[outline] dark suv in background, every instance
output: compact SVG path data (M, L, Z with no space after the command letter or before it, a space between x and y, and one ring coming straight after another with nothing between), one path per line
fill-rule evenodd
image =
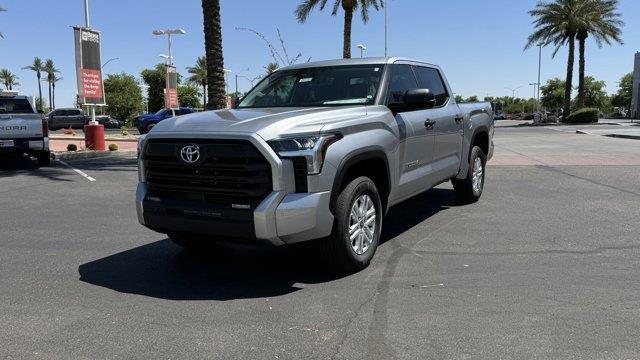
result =
M146 134L161 121L170 118L174 116L179 116L188 114L196 112L196 110L192 108L186 107L181 107L181 108L173 110L164 108L160 110L155 113L149 114L144 114L139 116L134 119L134 125L138 130L142 134Z
M47 114L47 117L50 129L53 130L64 128L73 128L82 129L89 119L84 113L82 109L72 108L60 108L55 110L54 110Z

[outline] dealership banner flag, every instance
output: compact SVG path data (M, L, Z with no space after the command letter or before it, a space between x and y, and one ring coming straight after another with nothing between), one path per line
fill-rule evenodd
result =
M78 92L78 103L81 105L105 105L105 100L101 64L100 37L100 33L94 30L78 27L74 27L76 62L76 68Z
M177 74L176 67L168 65L166 67L167 71L166 76L165 101L165 107L169 109L175 109L179 108L179 102L177 90Z

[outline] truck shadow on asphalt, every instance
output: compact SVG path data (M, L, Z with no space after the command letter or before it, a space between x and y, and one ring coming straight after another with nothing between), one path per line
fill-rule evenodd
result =
M35 161L25 156L23 157L4 159L0 159L0 179L21 176L31 176L55 181L66 182L72 182L74 181L71 179L61 177L70 174L66 169L54 167L48 167L42 168L38 166L36 161Z
M166 239L135 248L84 264L79 267L80 281L121 292L171 300L215 300L222 301L238 299L281 296L303 290L298 284L315 284L332 281L345 276L328 271L322 261L314 255L312 246L306 245L291 247L266 247L231 245L215 245L210 252L194 252L182 250ZM381 241L384 248L386 242L403 240L397 237L439 212L458 205L451 189L434 189L394 207L387 215ZM374 264L364 271L373 271Z

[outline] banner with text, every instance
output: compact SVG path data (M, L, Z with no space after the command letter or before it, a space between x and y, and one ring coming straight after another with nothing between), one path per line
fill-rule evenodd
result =
M166 76L165 101L165 107L169 109L175 109L179 108L179 100L177 90L177 72L175 66L166 66L167 71Z
M86 28L74 27L75 46L76 58L76 66L78 93L78 103L81 105L105 105L105 101L101 64L100 39L100 33Z

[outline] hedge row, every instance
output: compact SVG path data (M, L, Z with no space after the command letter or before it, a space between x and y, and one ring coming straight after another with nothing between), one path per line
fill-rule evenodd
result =
M563 123L574 124L597 123L599 118L599 109L595 108L583 108L572 113L566 118L562 120Z

